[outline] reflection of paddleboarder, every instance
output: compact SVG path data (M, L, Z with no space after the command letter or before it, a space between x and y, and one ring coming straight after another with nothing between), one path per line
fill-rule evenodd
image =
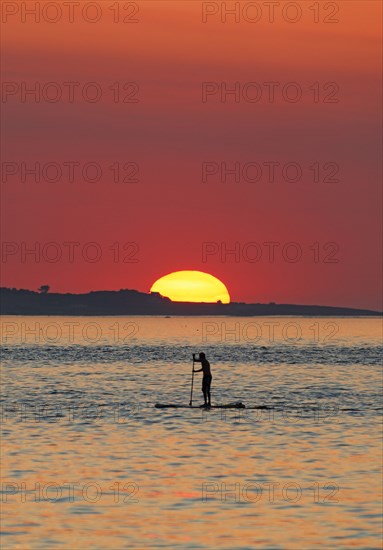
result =
M206 357L205 353L200 352L198 360L193 353L193 361L201 363L201 369L195 370L194 368L193 372L203 372L202 390L204 397L204 406L211 406L211 402L210 389L212 378L210 367L210 364Z

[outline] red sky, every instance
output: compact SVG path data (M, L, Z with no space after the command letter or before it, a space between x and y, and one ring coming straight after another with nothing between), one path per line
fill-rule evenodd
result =
M239 4L237 19L220 11L221 2L175 1L119 2L128 9L119 16L138 19L136 23L113 22L115 2L99 1L100 21L91 24L80 15L87 3L82 1L70 24L67 9L53 24L54 10L43 12L44 2L40 2L40 22L22 11L21 3L3 2L2 64L3 74L2 133L8 137L2 148L2 286L35 289L45 283L58 292L82 292L99 289L133 288L147 292L156 279L175 270L196 269L210 273L224 281L234 301L298 303L380 308L380 227L379 138L381 91L380 75L381 3L377 1L319 2L319 14L310 9L312 2L293 2L301 11L297 22L286 21L300 12L279 1L272 24L266 2L225 2L228 9ZM111 167L136 162L138 182L114 182ZM212 169L240 167L239 182L231 174L221 183L219 174L202 178L203 162ZM99 182L85 181L81 169L88 163L98 163L102 173ZM95 82L103 97L96 103L85 101L81 93L89 82ZM32 95L22 96L23 87L51 84L37 102ZM63 171L61 181L51 182L44 176L47 163L53 163ZM117 259L114 244L136 243L127 250L136 263L123 263L124 251ZM113 101L113 85L119 81L122 98L128 93L139 102ZM283 172L291 178L297 164L302 173L300 181L284 181L281 167L296 162ZM42 181L20 173L39 162ZM96 248L86 243L96 243L101 259L91 263L81 253L92 255ZM221 91L236 85L241 95L221 97ZM202 99L202 88L205 81L218 91ZM269 101L267 82L275 83L275 102ZM253 164L245 175L247 163L257 163L262 169L257 182ZM72 103L68 98L68 82L77 82ZM274 181L269 181L268 164L277 162ZM68 166L75 161L74 181L68 181ZM62 100L49 102L55 91L62 90ZM202 20L202 9L219 12ZM121 90L126 82L137 83L138 95L133 87ZM39 243L36 256L23 252ZM260 21L251 23L256 11L250 4L256 4ZM73 261L69 261L69 242L74 243ZM302 96L296 103L290 100L301 88ZM296 252L302 255L296 262L288 261ZM319 181L314 181L314 173L320 166ZM207 242L212 253L204 257ZM259 261L251 261L257 249ZM48 261L61 252L57 262ZM25 2L29 10L37 3ZM252 102L257 90L262 96ZM274 246L274 263L269 255ZM238 253L225 255L232 248Z

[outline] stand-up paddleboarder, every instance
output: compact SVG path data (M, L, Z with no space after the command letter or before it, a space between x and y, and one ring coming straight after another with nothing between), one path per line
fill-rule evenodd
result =
M201 363L201 369L195 370L194 368L193 372L203 372L202 386L202 390L204 398L204 406L209 407L211 406L211 397L210 392L212 377L210 368L210 364L206 357L205 353L201 352L198 359L197 359L193 353L193 361Z

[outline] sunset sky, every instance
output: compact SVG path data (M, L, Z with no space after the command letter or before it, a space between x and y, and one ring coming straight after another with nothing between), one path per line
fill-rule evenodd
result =
M121 13L117 14L114 1L100 0L100 20L92 23L82 18L83 1L70 22L67 9L55 24L53 11L40 13L40 22L22 12L18 2L2 2L3 123L2 170L2 286L35 289L46 283L56 292L86 292L92 290L130 288L145 292L162 276L178 270L199 270L216 276L226 285L233 301L334 305L380 309L380 211L380 39L381 3L377 1L341 1L329 3L339 8L335 14L320 1L318 14L311 7L315 2L292 2L301 8L301 18L294 23L295 11L281 12L287 2L278 2L272 23L265 2L226 2L228 10L239 4L237 16L220 13L221 2L201 2L197 0L120 2ZM82 167L94 162L103 170L99 181L90 182L96 171L89 168L89 178L84 178ZM52 162L64 171L60 181L46 181L54 172L41 168ZM205 174L225 166L239 168L238 182L233 175ZM40 163L40 181L22 171ZM96 89L103 92L99 102L83 99L84 86L91 98ZM40 101L24 90L39 83ZM286 181L297 167L303 171L300 181ZM76 163L73 182L68 180L68 163ZM73 101L68 98L68 82L75 82ZM24 252L38 243L40 248L35 257ZM274 102L269 99L270 82L276 83ZM275 178L269 182L269 164L275 162ZM239 96L220 94L236 85ZM210 83L211 94L203 96L203 83ZM58 89L62 91L62 99L50 101ZM302 97L293 102L295 91L301 87ZM75 243L71 260L66 243ZM249 4L257 4L259 21L256 17ZM255 163L263 169L256 179ZM55 262L50 260L59 252L63 255ZM102 255L92 263L95 251ZM90 8L88 18L96 17ZM283 172L283 166L295 163Z

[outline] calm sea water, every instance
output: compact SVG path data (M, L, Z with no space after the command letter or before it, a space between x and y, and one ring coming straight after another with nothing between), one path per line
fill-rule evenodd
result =
M378 318L296 318L6 317L1 322L3 402L2 411L2 476L3 548L34 549L184 548L189 549L381 549L381 390L382 324ZM251 408L243 410L155 409L155 402L189 405L191 377L191 352L205 351L213 369L212 400L214 404L241 401ZM202 402L200 373L195 375L193 402L197 405Z

